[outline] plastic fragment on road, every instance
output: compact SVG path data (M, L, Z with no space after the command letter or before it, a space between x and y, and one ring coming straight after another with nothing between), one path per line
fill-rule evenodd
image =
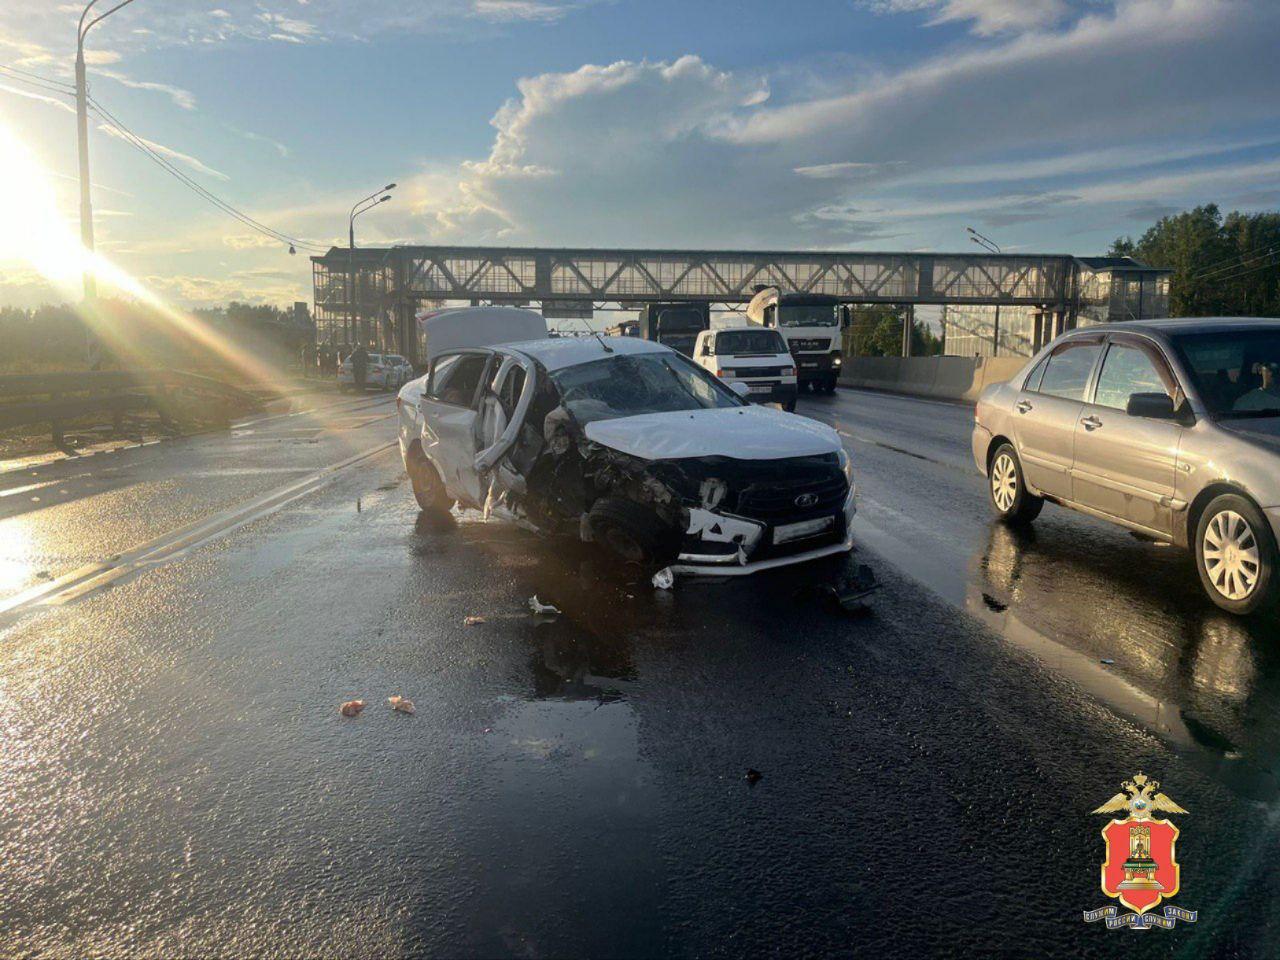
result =
M743 779L753 786L762 779L763 775L758 771L749 767Z
M654 588L664 590L669 590L673 588L674 584L674 573L670 567L666 567L655 573L652 579L652 584Z
M557 615L562 612L554 605L541 603L536 594L529 599L529 605L532 612L536 615Z
M340 707L340 712L343 717L355 717L366 707L366 702L362 700L356 699L342 703Z
M412 701L398 695L395 695L388 698L388 702L394 712L395 711L411 715L416 712Z
M464 626L472 626L485 623L487 619L483 616L479 615L469 615L464 618Z
M1107 658L1103 658L1099 661L1105 665L1112 665L1116 662L1112 659Z

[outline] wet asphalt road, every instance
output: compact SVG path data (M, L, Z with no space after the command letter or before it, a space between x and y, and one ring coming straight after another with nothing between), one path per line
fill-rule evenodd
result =
M967 450L969 409L848 391L801 404L845 433L862 491L858 560L872 564L884 583L868 617L847 618L802 591L830 567L662 592L626 580L584 550L469 515L434 525L419 517L393 451L375 455L271 512L64 603L30 604L0 615L0 949L9 954L635 956L645 955L1278 956L1276 625L1231 621L1203 601L1181 556L1051 506L1028 536L992 526ZM340 408L115 455L89 465L54 505L0 496L0 538L9 592L200 519L391 439L390 402L369 398L367 411ZM1111 932L1083 923L1080 912L1109 903L1097 886L1103 818L1088 813L1140 769L1192 813L1180 818L1181 904L1201 918L1174 931ZM533 593L563 609L560 617L532 617L525 603ZM358 719L341 719L336 705L358 695L371 703ZM392 714L386 696L413 698L416 716ZM315 430L306 445L272 432Z

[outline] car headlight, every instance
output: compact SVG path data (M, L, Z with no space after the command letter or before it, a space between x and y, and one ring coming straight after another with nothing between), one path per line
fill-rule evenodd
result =
M853 481L853 471L851 458L846 450L842 447L838 452L838 463L848 482L852 487Z
M842 362L842 357L838 355L833 357L832 364L835 368L841 366Z

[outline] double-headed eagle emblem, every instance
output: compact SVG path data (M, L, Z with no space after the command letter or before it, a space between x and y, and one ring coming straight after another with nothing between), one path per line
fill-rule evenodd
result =
M1123 781L1122 786L1127 793L1118 793L1105 803L1092 812L1096 814L1109 814L1127 811L1133 820L1149 820L1155 812L1182 814L1189 813L1164 793L1158 792L1159 782L1140 773L1130 781Z

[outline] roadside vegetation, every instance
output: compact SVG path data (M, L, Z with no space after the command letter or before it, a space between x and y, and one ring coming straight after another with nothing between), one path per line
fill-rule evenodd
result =
M1223 216L1216 205L1210 204L1161 218L1136 240L1130 237L1119 237L1112 245L1110 254L1130 256L1147 265L1171 269L1170 316L1243 316L1280 317L1280 212L1241 213L1236 211Z

